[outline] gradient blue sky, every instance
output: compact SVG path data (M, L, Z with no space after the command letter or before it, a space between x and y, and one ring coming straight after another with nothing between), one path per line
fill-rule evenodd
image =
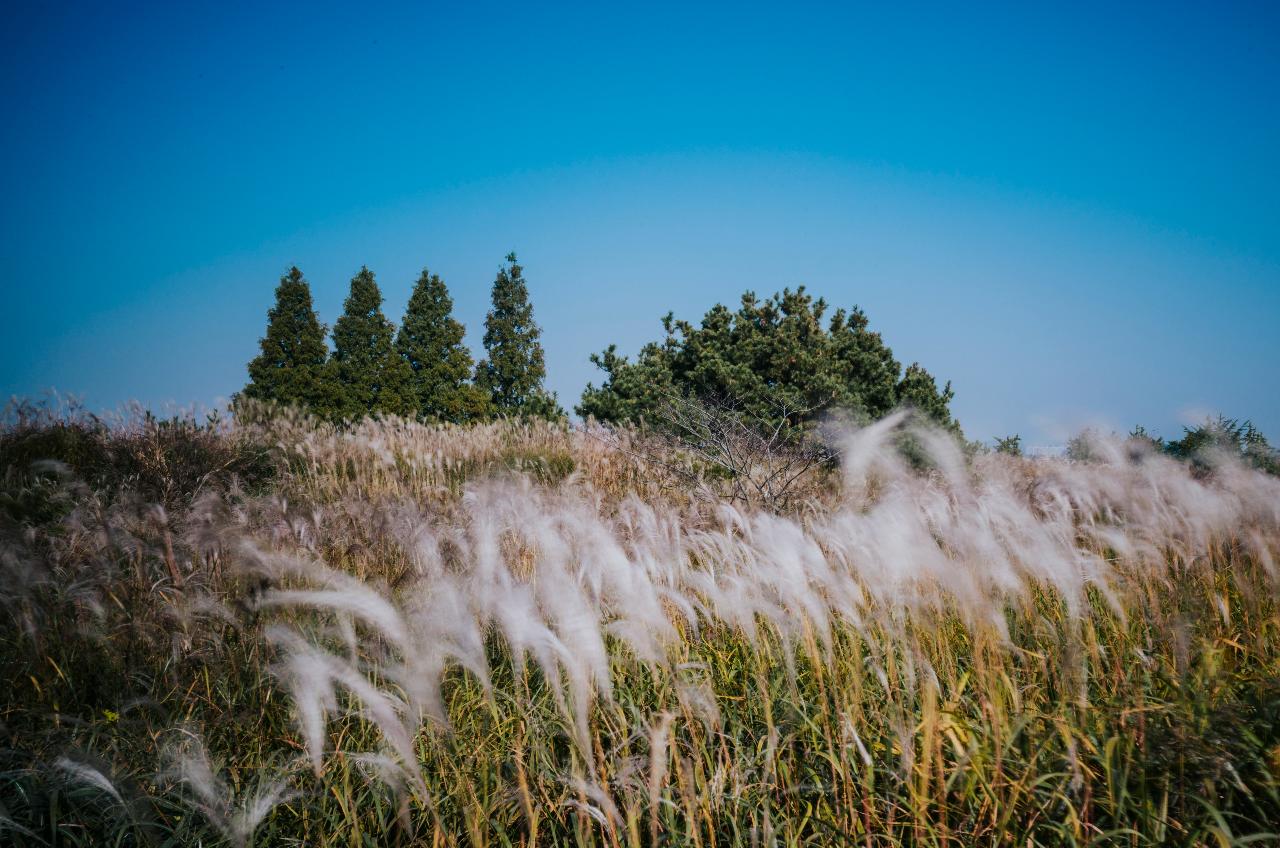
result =
M1280 427L1280 8L1274 4L993 6L693 5L412 4L393 9L176 3L133 5L15 1L0 31L0 178L0 251L5 321L0 340L0 393L31 395L49 387L82 395L90 405L215 403L242 386L280 273L296 262L311 280L322 321L336 320L350 276L365 262L376 272L395 321L423 264L445 277L477 350L491 281L504 253L519 251L544 333L550 385L569 407L595 373L586 356L614 341L628 354L659 334L662 313L697 318L714 303L802 284L838 305L861 305L904 363L918 360L956 387L955 411L973 438L1021 432L1026 442L1052 444L1083 423L1177 433L1183 419L1212 410L1251 417L1275 438Z

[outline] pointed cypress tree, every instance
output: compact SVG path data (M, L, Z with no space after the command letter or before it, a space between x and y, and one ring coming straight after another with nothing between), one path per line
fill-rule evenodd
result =
M363 267L351 281L350 293L344 304L344 311L333 329L334 352L329 366L341 392L340 400L333 410L333 417L352 420L374 414L412 415L417 409L411 386L412 370L395 349L393 342L394 328L381 312L382 296L371 271Z
M323 371L328 350L324 338L325 330L313 308L309 286L298 267L292 267L280 280L275 292L276 303L269 311L266 335L260 341L261 353L248 364L250 381L243 391L244 397L312 408L323 406Z
M515 254L511 253L505 258L508 265L500 268L492 289L492 307L486 316L484 342L488 357L477 365L476 384L487 393L494 410L498 414L525 416L558 417L563 415L553 395L549 395L542 386L545 375L544 353L539 340L541 330L535 322L526 284Z
M470 381L473 365L471 354L463 343L465 328L451 314L453 304L443 279L423 269L409 301L396 341L396 349L413 371L412 386L418 414L430 420L460 422L484 416L487 399Z

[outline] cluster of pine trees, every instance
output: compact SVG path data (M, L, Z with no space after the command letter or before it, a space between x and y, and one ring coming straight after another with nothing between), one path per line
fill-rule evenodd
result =
M372 272L363 267L353 279L343 313L332 329L332 351L314 309L308 284L295 266L281 279L259 355L249 365L250 382L243 396L303 407L335 422L384 413L459 424L499 416L559 418L565 414L543 384L546 372L544 355L521 267L510 253L494 281L483 341L487 356L476 364L463 342L464 326L452 317L452 301L442 279L423 270L398 329L381 312L382 298ZM605 422L661 422L663 407L672 397L731 402L735 415L769 428L803 426L834 410L868 420L878 418L900 406L913 406L938 424L959 434L959 426L950 415L951 385L941 385L917 362L904 369L859 309L833 311L799 287L760 301L752 291L744 294L736 311L717 304L696 324L667 315L663 320L665 339L646 345L633 362L617 354L615 346L591 358L607 375L602 386L587 385L576 413Z
M382 314L382 296L372 272L364 267L353 277L343 313L332 328L332 351L326 340L326 332L313 307L309 285L298 268L291 268L280 280L259 355L248 364L250 381L241 394L245 397L301 407L330 420L350 420L373 414L403 415L459 423L501 415L555 417L563 416L554 396L544 389L545 360L522 269L514 253L508 255L494 282L483 342L488 356L476 364L463 342L465 327L452 316L452 300L442 278L424 269L414 288L399 330Z

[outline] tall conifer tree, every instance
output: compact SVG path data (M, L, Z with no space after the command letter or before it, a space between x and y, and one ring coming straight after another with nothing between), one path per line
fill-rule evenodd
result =
M463 342L466 328L451 315L453 304L443 279L424 269L415 285L396 339L396 349L414 372L411 383L416 402L416 410L422 417L432 420L460 422L483 416L487 405L486 396L470 382L473 368L472 356Z
M261 353L248 364L250 381L243 391L244 397L312 408L324 406L323 371L328 350L324 340L325 329L314 310L309 286L298 267L292 267L280 280L275 292L275 304L269 311L266 335L260 340Z
M506 258L507 265L499 270L492 289L492 307L486 316L484 342L488 357L478 364L476 382L488 395L495 411L500 414L524 416L558 417L563 415L553 395L547 393L543 386L545 375L544 353L539 340L541 330L535 322L526 284L515 254L511 253Z
M341 392L332 414L337 418L354 419L373 414L411 415L417 411L411 384L413 373L408 364L395 349L393 342L394 328L381 311L382 296L371 271L363 267L351 281L350 293L344 304L344 312L335 324L333 331L334 350L329 369Z

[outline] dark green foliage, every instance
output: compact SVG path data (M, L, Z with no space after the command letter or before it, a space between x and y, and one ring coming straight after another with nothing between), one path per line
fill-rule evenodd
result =
M365 266L351 280L350 293L344 304L344 313L335 324L333 332L334 351L327 368L330 378L336 385L335 402L326 412L332 419L353 420L376 414L413 415L418 410L413 388L413 370L393 345L394 327L381 311L382 296L371 271Z
M424 269L410 298L396 341L396 349L413 371L411 383L419 415L429 420L453 422L457 423L485 417L488 398L470 382L473 368L472 357L463 342L466 328L451 316L453 304L444 281Z
M326 405L322 373L328 353L324 338L325 328L321 325L313 308L309 285L297 267L292 267L281 279L276 291L276 303L268 312L267 334L260 340L261 353L247 365L251 382L242 391L247 398L313 408Z
M496 414L555 418L562 415L554 396L544 390L545 366L544 353L539 340L541 331L535 322L526 284L515 254L511 253L505 258L508 264L499 270L492 289L492 307L486 317L484 343L488 356L476 366L476 384L486 393Z
M1020 435L1015 434L1002 438L997 438L995 446L995 452L1015 456L1023 456Z
M1280 451L1271 446L1263 434L1248 419L1243 422L1220 415L1198 426L1184 429L1183 438L1163 444L1165 452L1171 456L1191 462L1197 469L1206 470L1212 468L1215 462L1223 457L1236 457L1258 469L1275 474L1280 473Z
M699 327L668 314L663 320L665 339L645 346L634 363L618 355L614 346L591 359L608 374L603 386L588 386L576 411L606 421L654 420L654 413L667 397L684 394L700 398L733 398L751 419L797 425L814 420L827 411L845 411L865 420L881 417L900 404L912 405L941 425L958 430L948 411L953 394L949 384L940 392L931 374L914 364L904 373L879 334L868 330L868 318L859 310L837 310L823 327L828 304L822 299L815 300L800 287L760 301L753 292L746 292L736 313L719 304L706 313Z
M935 423L958 432L958 424L952 420L949 409L949 403L955 396L949 380L940 392L932 375L917 363L913 363L907 369L897 387L897 399L899 404L917 410Z

